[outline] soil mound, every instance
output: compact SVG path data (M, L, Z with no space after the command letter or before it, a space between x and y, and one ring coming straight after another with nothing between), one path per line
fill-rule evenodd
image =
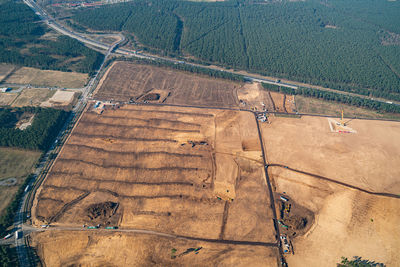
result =
M107 219L113 216L118 208L119 204L117 203L112 202L108 201L109 202L97 203L93 204L88 207L87 210L87 215L92 221L96 220L96 221L100 220L102 221Z

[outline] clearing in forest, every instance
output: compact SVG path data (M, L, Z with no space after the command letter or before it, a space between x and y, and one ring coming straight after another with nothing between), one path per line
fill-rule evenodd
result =
M116 105L106 105L100 116L90 105L83 115L64 146L41 188L37 192L32 211L33 223L37 225L50 224L56 227L72 226L81 228L84 224L90 226L100 225L100 229L109 226L117 227L122 230L139 229L149 230L205 242L203 247L212 246L207 240L219 243L223 240L238 242L254 243L256 252L245 249L248 257L273 257L272 265L276 264L275 236L269 198L264 175L260 148L254 115L249 112L160 106ZM235 245L231 244L219 252L228 257L237 257L226 250L230 248L236 251ZM51 263L56 255L46 256L45 247L41 247L46 264ZM161 263L172 263L170 255L163 253ZM145 247L158 247L162 241L146 243ZM115 244L121 252L126 250L125 246ZM268 251L265 256L261 252L264 248ZM73 264L81 264L76 259ZM77 235L71 231L71 236Z
M378 262L382 262L389 266L395 265L400 259L398 253L400 244L395 237L400 235L399 219L400 189L400 122L357 120L347 121L346 125L355 131L352 133L331 131L327 118L311 117L304 116L300 118L273 118L270 124L263 124L262 129L269 167L268 171L275 191L289 199L288 203L277 198L277 211L279 219L285 224L304 225L307 232L304 236L296 238L291 228L287 230L281 226L281 233L287 233L293 243L295 254L287 256L289 266L320 266L322 261L327 265L336 265L342 256L350 258L357 256ZM315 214L314 221L305 221L297 217L298 213L307 214L308 210ZM290 206L292 200L296 203Z

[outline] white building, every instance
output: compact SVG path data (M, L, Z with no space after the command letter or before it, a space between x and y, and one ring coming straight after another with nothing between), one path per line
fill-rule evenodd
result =
M11 88L7 87L2 87L4 88L0 88L0 92L4 92L3 93L7 92L11 90Z

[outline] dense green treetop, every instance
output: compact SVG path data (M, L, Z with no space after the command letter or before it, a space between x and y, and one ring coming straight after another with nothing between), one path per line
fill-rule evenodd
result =
M135 0L131 2L96 8L78 10L72 18L79 24L93 29L104 30L125 31L133 34L142 45L178 55L191 55L209 63L216 63L226 67L240 68L267 75L272 75L325 86L341 90L400 100L400 15L400 3L381 0L344 0L324 1L310 0L303 2L241 0L211 3L171 0L151 0L145 1Z

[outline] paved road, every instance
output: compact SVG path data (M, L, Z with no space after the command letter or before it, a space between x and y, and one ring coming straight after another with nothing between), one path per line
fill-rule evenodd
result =
M89 94L94 90L93 86L97 78L109 56L118 45L118 44L126 40L122 37L121 40L115 43L114 45L107 47L107 52L99 69L94 76L89 82L87 86L83 88L81 97L77 104L73 109L71 115L67 120L63 128L57 137L55 142L38 164L34 174L34 178L30 181L29 186L31 189L34 184L37 189L47 173L43 173L43 170L50 167L54 159L50 159L50 154L54 152L54 150L57 146L57 142L63 137L64 131L70 123L75 123L74 119L80 115L87 103ZM32 231L25 231L23 225L26 215L30 213L27 209L29 200L29 197L33 196L34 192L27 190L23 195L19 208L14 220L14 231L23 231L22 234L24 237ZM15 243L20 266L29 266L34 265L29 261L28 252L25 243L25 238L15 238ZM0 241L0 244L4 244L11 243L12 237L7 240ZM34 183L41 173L42 180Z
M48 26L61 33L89 45L102 49L106 50L110 48L110 45L94 40L88 38L81 34L68 29L58 22L53 18L46 13L41 7L31 0L24 0L24 2L34 10L34 11ZM196 64L170 58L140 53L126 49L118 48L115 51L115 52L123 55L130 56L152 60L162 60L170 62L176 64L184 64L204 68L211 69L215 70L215 67L212 67L200 64ZM270 79L257 75L253 74L243 75L249 81L262 82L295 89L299 88L295 83L285 82L277 82L280 78ZM345 95L350 95L357 96L364 99L371 99L370 97L342 91L322 87L318 90L330 91ZM228 73L234 74L238 74L236 72L221 68L218 68L218 70ZM375 101L384 103L388 102L386 100L378 99L374 99ZM396 105L400 105L400 102L392 101ZM315 87L314 85L309 87Z

